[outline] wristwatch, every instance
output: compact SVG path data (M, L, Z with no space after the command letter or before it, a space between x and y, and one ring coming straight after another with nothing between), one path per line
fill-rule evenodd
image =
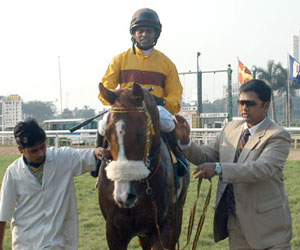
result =
M219 175L222 173L222 169L220 163L218 162L216 162L216 165L215 172L218 176Z

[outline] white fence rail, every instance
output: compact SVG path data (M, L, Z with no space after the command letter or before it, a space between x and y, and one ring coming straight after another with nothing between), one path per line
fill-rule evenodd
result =
M96 138L96 134L97 130L95 129L86 129L82 130L79 130L71 134L69 130L47 130L45 131L47 136L47 141L49 145L53 145L57 147L68 145L66 146L73 145L83 145L94 146L95 144ZM0 145L16 145L16 143L14 138L13 131L0 131Z
M78 132L72 133L68 130L48 130L46 131L48 143L49 144L57 147L67 145L73 146L74 145L81 145L94 146L96 139L96 129L86 129L84 130L79 130ZM191 137L196 143L201 144L207 144L216 138L217 134L219 134L222 129L220 128L192 128L191 131ZM11 145L16 145L16 143L13 135L13 131L0 131L0 146ZM292 147L297 148L300 143L300 127L290 127L285 129L291 134L292 142Z

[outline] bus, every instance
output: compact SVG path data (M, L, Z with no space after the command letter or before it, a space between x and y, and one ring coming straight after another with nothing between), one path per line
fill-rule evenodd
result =
M42 128L49 134L54 134L60 138L60 142L65 141L59 144L66 145L74 144L79 145L84 145L86 144L91 145L96 139L96 133L98 122L95 120L72 133L68 130L86 120L83 118L74 118L72 119L54 119L46 120L42 122Z

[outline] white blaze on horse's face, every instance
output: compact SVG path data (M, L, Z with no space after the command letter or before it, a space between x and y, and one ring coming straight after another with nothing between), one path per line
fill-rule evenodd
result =
M123 120L119 120L115 125L116 129L116 131L118 138L119 144L118 161L128 161L125 155L124 143L125 127L125 122Z
M115 123L116 133L118 138L119 146L118 158L116 161L112 161L105 169L107 174L107 176L110 180L114 181L114 191L113 193L114 199L119 206L124 207L132 207L136 201L136 195L132 193L130 186L130 181L137 181L146 178L150 172L147 168L142 160L138 161L128 160L125 154L125 146L124 142L125 132L125 122L122 120L120 120Z
M124 181L115 181L114 184L114 189L113 196L115 201L119 207L128 208L129 208L133 207L136 201L136 195L130 194L130 182ZM134 197L134 199L129 199L129 197Z

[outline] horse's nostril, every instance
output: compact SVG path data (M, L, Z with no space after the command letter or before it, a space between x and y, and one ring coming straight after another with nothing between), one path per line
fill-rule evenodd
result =
M131 193L129 193L127 199L127 203L130 204L134 203L134 202L136 199L136 195Z

